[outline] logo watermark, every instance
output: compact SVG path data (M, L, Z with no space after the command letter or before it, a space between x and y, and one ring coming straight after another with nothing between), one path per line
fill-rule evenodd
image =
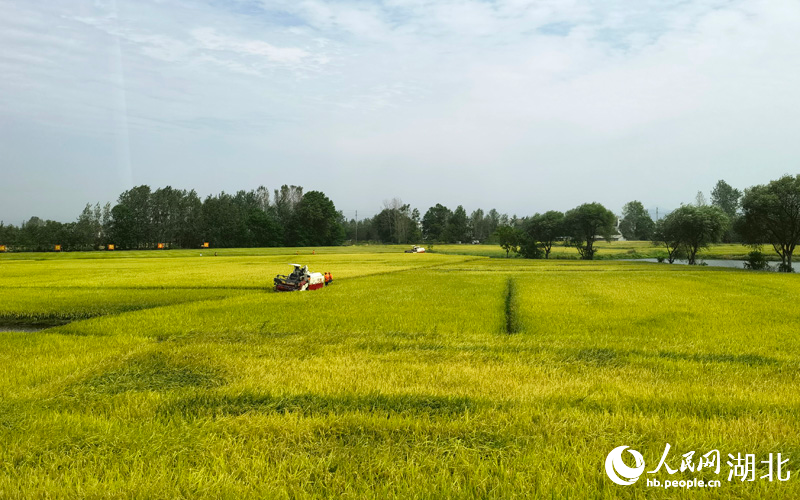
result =
M638 451L631 449L627 446L619 446L610 452L607 457L605 463L605 469L608 476L614 483L625 486L633 484L637 481L644 471L645 467L645 463L643 457ZM626 449L634 457L635 463L635 467L628 467L624 462L622 458L622 454Z
M620 446L613 449L607 456L605 462L605 471L610 480L619 486L630 486L637 482L643 474L657 474L663 469L668 475L698 473L719 475L722 469L722 454L717 448L695 458L696 451L692 450L681 455L680 464L675 468L670 467L669 456L672 444L667 443L657 466L652 470L645 472L646 464L642 454L628 446ZM766 455L764 460L757 461L756 454L728 453L726 462L728 482L739 481L756 481L757 463L762 464L761 471L767 473L758 477L759 480L786 482L791 478L791 472L788 468L789 458L783 458L781 453ZM666 479L646 478L646 487L671 488L713 488L721 486L722 480L692 477L677 479ZM633 458L633 466L629 466L622 458L625 451Z

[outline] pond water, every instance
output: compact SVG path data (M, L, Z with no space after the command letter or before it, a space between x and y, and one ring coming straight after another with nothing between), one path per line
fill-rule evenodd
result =
M718 267L735 268L744 269L744 260L708 259L704 260L698 258L697 265L704 263L709 266ZM647 262L658 263L657 259L653 258L646 258L642 259L625 259L626 261L639 262ZM775 271L780 263L780 262L769 262L770 267ZM688 260L676 260L673 264L688 265ZM665 260L664 264L668 264Z

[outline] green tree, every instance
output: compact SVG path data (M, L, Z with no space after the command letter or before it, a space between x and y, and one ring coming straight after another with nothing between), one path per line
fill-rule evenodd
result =
M564 219L564 228L570 244L577 248L582 259L592 260L596 252L594 244L599 237L610 241L611 236L616 233L615 227L616 215L599 203L588 203L566 212Z
M17 245L19 241L19 228L13 225L6 225L0 220L0 245L5 245L8 250Z
M447 207L437 203L434 207L429 208L423 217L422 222L422 230L424 239L429 242L438 241L443 241L446 237L446 233L448 221L452 213Z
M416 241L419 237L419 212L415 210L413 212L409 204L404 204L399 198L395 198L390 201L384 201L384 210L374 217L373 221L380 236L380 241L388 243L397 243L404 244L412 241Z
M500 220L501 216L497 210L493 208L487 214L485 218L485 232L488 242L493 242L494 235L497 229L500 225Z
M695 206L699 207L707 205L706 199L705 196L702 191L698 191L695 198Z
M91 204L87 204L78 218L77 222L74 227L72 241L75 248L87 250L93 248L102 230L101 222L98 216L99 210L95 211Z
M259 206L249 208L246 217L246 223L251 244L257 247L271 247L280 246L283 233L281 226L275 217L269 211L265 211Z
M136 224L131 210L126 204L117 204L111 210L111 220L109 234L109 240L115 242L119 248L137 248L137 237L135 229Z
M109 241L111 235L112 219L111 210L111 205L108 201L102 208L101 222L102 228L102 239L97 244L101 244L114 243Z
M742 240L736 229L738 226L739 210L741 206L741 202L742 192L732 187L723 180L719 180L711 193L711 204L721 209L728 217L731 222L729 228L723 236L722 241L729 243Z
M340 218L333 202L320 191L308 191L296 206L290 233L295 235L295 246L328 246L341 244L344 238L344 229L340 223Z
M285 245L292 246L290 233L294 230L291 225L295 210L303 196L303 188L299 186L282 185L280 189L274 189L274 201L275 213L279 223L285 232Z
M673 237L677 238L679 244L685 252L690 265L696 264L696 256L699 250L720 241L728 227L729 221L726 215L718 207L707 205L698 206L692 205L684 205L665 216L665 226L671 228Z
M196 248L203 242L202 225L202 201L194 190L189 191L184 191L179 203L179 220L177 226L177 244L183 248ZM219 242L212 242L215 244Z
M653 235L653 243L656 245L662 245L666 247L668 257L668 261L671 265L680 256L681 250L681 243L679 227L675 224L675 220L665 217L656 222Z
M468 223L468 216L463 206L459 205L452 213L449 217L447 227L445 232L447 241L451 243L461 242L465 242L469 240Z
M527 235L529 241L533 242L534 246L537 242L544 253L544 257L548 258L554 243L561 237L565 236L564 219L564 213L557 211L549 211L542 214L538 213L528 219L524 225L524 231Z
M636 240L647 241L652 239L655 224L643 205L640 201L631 201L624 206L622 213L623 216L619 226L619 231L626 240Z
M411 215L410 217L412 226L410 230L410 241L417 241L421 240L422 236L421 229L421 216L420 212L416 207L411 211Z
M522 243L523 237L523 233L519 230L510 226L499 226L494 233L494 238L506 252L508 259L510 252L518 253L520 244Z
M488 236L485 215L482 209L477 209L470 214L469 225L469 229L474 240L477 240L482 242L486 240Z
M146 247L153 243L153 234L151 200L151 188L146 185L140 185L124 192L119 197L118 202L111 211L112 220L111 225L113 238L122 248L137 248Z
M781 271L793 272L792 261L793 253L800 240L800 174L794 177L786 175L765 185L759 185L746 189L742 201L742 217L740 221L740 232L748 244L754 247L769 243L782 258Z
M732 187L723 180L719 180L711 193L711 204L719 208L732 220L735 218L741 205L740 200L742 195L741 191Z

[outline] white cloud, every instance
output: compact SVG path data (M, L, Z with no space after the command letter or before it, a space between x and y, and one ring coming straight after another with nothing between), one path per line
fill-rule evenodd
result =
M293 47L277 47L261 40L242 40L218 34L214 28L198 28L191 31L192 35L202 48L219 51L230 51L241 55L263 57L272 62L287 64L297 64L310 57L309 51Z
M0 0L0 72L0 131L11 131L0 145L26 166L39 162L42 173L50 168L10 138L23 129L63 145L61 157L101 166L110 159L99 152L94 160L70 146L68 133L102 145L124 116L130 131L131 166L136 182L193 186L204 192L262 184L292 182L324 188L339 205L354 204L350 186L363 185L357 208L366 209L396 195L424 209L432 203L479 205L519 213L569 207L592 197L616 209L631 198L669 207L691 199L698 189L709 189L720 177L741 188L794 169L800 149L791 135L800 105L796 92L800 81L800 46L796 42L800 5L794 0L641 0L383 0L263 0L257 9L249 2L207 5L146 0L76 5ZM0 213L17 207L0 200ZM228 178L215 177L223 164ZM16 190L10 179L3 189Z

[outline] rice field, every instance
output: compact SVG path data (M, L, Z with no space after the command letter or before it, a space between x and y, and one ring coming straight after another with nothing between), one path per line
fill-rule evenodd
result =
M55 325L37 332L0 331L0 498L785 498L800 497L796 474L800 458L800 397L796 390L800 369L798 275L614 261L492 259L473 255L405 254L393 247L342 249L293 250L194 252L133 252L107 256L48 255L45 259L0 256L0 325ZM719 475L710 470L646 473L632 486L618 486L607 477L603 463L611 450L624 444L642 453L649 472L657 466L667 442L672 447L665 464L678 470L684 453L720 450L722 459ZM333 272L334 284L320 291L280 294L271 291L271 278L297 260L315 270ZM756 455L755 481L728 480L727 453ZM646 480L721 479L719 488L648 488ZM780 452L792 477L787 481L758 479L769 472L762 459Z

